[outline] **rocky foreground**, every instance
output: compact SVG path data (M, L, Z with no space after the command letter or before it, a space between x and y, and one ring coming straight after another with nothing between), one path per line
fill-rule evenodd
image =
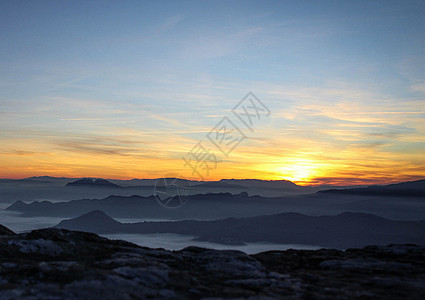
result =
M346 299L351 298L374 299L378 298L393 299L423 299L425 292L425 248L413 245L392 245L385 247L370 246L360 249L349 249L345 251L325 249L313 251L299 250L273 251L250 255L237 251L222 251L191 247L178 251L145 248L123 241L115 241L100 237L95 234L57 229L44 229L18 235L0 225L0 299L202 299L211 298L276 299Z

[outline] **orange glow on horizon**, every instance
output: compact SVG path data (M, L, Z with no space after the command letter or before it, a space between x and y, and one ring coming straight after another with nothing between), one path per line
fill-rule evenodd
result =
M134 1L125 5L106 5L99 14L96 5L79 7L70 1L57 5L48 3L22 7L17 1L8 1L2 10L3 44L0 53L0 178L25 178L39 176L78 178L130 179L139 178L154 179L173 174L192 180L216 181L222 179L288 180L300 185L330 185L335 186L388 184L425 178L425 82L424 29L421 22L425 1L419 5L404 1L394 1L384 6L375 4L359 10L357 5L336 0L334 5L317 4L307 13L297 1L273 1L267 4L245 2L242 8L232 2L167 5ZM190 154L207 173L199 174L182 160ZM216 165L211 169L198 160L217 153ZM189 153L201 143L200 152ZM53 26L63 17L60 27Z
M136 178L143 179L153 179L160 178L167 174L183 174L179 177L194 180L203 180L192 175L191 170L182 168L182 162L178 159L170 159L166 160L156 159L147 161L129 162L122 161L122 158L109 158L108 165L100 163L99 157L74 158L65 163L58 157L44 165L37 161L26 160L21 157L17 159L9 158L6 162L0 155L0 178L7 179L19 179L38 176L44 176L78 178L98 178L128 180ZM368 172L359 170L357 178L342 172L340 166L306 159L299 158L295 160L284 161L274 164L257 164L249 165L243 168L236 164L225 164L217 168L212 176L204 179L206 181L217 181L223 179L249 179L272 180L287 180L302 186L315 186L324 184L337 186L383 184L395 183L404 181L424 179L425 175L404 175L401 169L396 170L400 174L396 176L389 170L387 176L381 176L367 177ZM152 167L152 171L145 170Z
M385 151L374 145L355 143L343 146L337 143L327 143L296 135L289 135L281 142L275 138L273 146L266 145L254 140L240 146L228 158L222 157L223 161L203 180L214 181L222 179L233 179L289 180L299 185L358 185L387 184L425 178L425 169L421 167L425 163L422 152L412 146L409 153L402 151ZM127 180L137 178L155 179L160 178L169 173L178 174L187 179L200 180L189 167L185 167L182 158L193 146L194 141L166 135L156 139L149 135L145 136L136 132L119 132L114 135L80 140L74 142L52 141L48 139L17 138L13 137L4 140L0 147L0 178L20 179L36 176L44 176L78 178L84 177ZM345 133L344 138L352 137ZM405 141L408 137L402 137Z

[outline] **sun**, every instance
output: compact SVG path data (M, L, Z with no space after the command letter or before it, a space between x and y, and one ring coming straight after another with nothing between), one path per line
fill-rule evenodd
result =
M311 181L317 174L317 166L313 162L306 160L296 160L298 161L288 162L276 168L275 171L280 178L291 181L295 183L307 183Z

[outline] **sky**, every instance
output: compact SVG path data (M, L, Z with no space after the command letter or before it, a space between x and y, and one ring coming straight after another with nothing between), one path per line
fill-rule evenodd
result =
M425 1L71 1L1 1L0 5L0 178L22 178L34 176L98 177L119 179L173 177L206 180L229 178L283 179L306 185L380 184L425 178ZM251 127L241 121L234 109L250 91L255 95L244 99L264 106L250 114L260 113ZM229 152L223 152L211 141L221 136L220 145L228 144L232 133L242 137ZM215 130L227 121L227 135L219 135Z

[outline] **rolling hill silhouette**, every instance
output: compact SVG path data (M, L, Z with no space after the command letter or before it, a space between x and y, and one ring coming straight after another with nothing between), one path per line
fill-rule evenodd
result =
M348 195L378 196L393 197L425 197L425 179L420 180L382 186L372 186L361 188L339 189L332 189L320 191L317 193L322 193Z
M103 179L98 179L92 180L94 179L85 178L87 179L82 179L69 183L66 184L66 187L77 187L75 186L82 187L89 187L114 188L122 188L122 187L107 180Z
M350 247L360 247L371 244L380 245L395 243L408 243L425 244L425 221L393 221L370 214L356 213L345 213L334 216L324 216L314 217L296 213L284 213L272 215L243 218L232 218L209 221L198 221L190 220L170 222L156 222L122 223L116 221L101 211L94 211L79 217L62 221L54 227L66 229L85 231L101 234L110 233L136 233L140 234L155 233L171 233L191 235L197 236L196 240L228 244L235 244L247 242L266 242L290 244L303 244L342 249Z

